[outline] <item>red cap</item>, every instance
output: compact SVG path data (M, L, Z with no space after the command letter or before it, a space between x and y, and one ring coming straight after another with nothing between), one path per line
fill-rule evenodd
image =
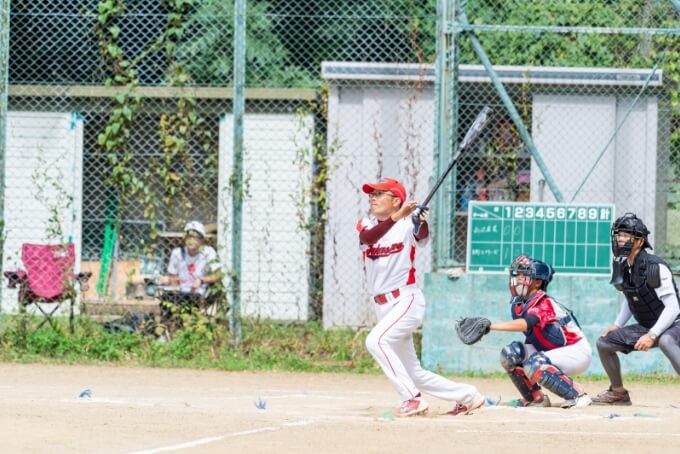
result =
M406 199L406 191L402 184L398 181L390 178L383 178L377 183L368 183L364 184L362 188L364 193L369 194L376 190L384 191L388 191L400 199L403 204Z

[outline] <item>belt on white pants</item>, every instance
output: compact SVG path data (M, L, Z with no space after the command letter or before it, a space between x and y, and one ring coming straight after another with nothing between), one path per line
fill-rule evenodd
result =
M382 294L377 295L373 297L374 301L378 304L381 305L399 298L400 294L400 290L398 289L393 290L393 291Z

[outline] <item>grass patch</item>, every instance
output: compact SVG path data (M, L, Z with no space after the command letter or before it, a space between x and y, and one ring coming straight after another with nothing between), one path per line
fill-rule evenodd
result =
M184 329L177 332L170 342L160 343L155 336L128 332L109 333L99 324L81 315L77 320L74 334L69 334L65 320L58 320L60 327L59 333L46 327L23 338L18 317L5 316L0 334L0 361L24 363L113 365L184 368L217 369L236 371L249 370L267 370L382 374L381 370L367 351L364 344L368 331L345 328L325 330L317 322L297 323L286 323L249 319L244 320L242 326L243 335L241 348L237 350L230 346L231 337L225 323L211 321L201 316L186 317ZM665 374L625 374L623 382L680 384L680 376ZM500 369L491 373L472 371L455 375L462 378L508 379L507 374ZM603 374L581 375L577 380L608 383L607 377ZM415 345L421 346L420 332L415 332Z
M231 370L265 370L355 372L360 373L380 373L379 369L364 346L366 331L347 329L325 330L316 322L290 324L256 320L244 320L242 326L243 337L240 350L230 346L231 337L225 323L215 322L198 315L186 317L184 321L186 328L176 332L171 341L161 343L155 336L128 332L109 333L99 324L85 317L79 317L73 334L69 333L65 320L59 320L59 332L47 327L24 336L18 318L5 315L0 333L0 360L8 362L77 364L112 364L163 367L212 368Z

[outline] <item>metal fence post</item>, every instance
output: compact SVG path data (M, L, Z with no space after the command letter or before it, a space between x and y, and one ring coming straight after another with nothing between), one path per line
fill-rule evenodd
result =
M433 174L436 178L446 167L451 157L457 140L458 118L458 69L459 47L459 32L451 27L456 15L457 0L438 0L438 9L437 56L435 70L435 100L436 104L435 131L435 154ZM435 198L436 215L435 246L432 255L433 268L450 265L453 256L452 245L450 241L452 231L455 227L452 199L455 191L455 171L452 176L445 185L445 189L436 193Z
M0 268L2 268L4 250L5 224L4 206L5 186L5 178L6 134L8 110L9 56L10 0L0 0ZM0 323L2 320L2 286L0 286Z
M232 190L232 271L230 326L234 346L240 346L241 338L241 322L240 318L241 294L241 285L242 219L243 198L244 194L243 183L243 153L244 131L245 95L245 79L246 63L245 59L246 49L246 0L236 0L236 6L234 18L233 71L233 171L231 180Z

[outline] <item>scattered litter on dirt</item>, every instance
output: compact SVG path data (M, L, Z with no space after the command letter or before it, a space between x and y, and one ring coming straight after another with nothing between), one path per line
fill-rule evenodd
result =
M388 410L381 414L378 420L385 421L394 421L396 418L393 412Z
M79 395L78 397L81 398L91 398L92 396L92 392L90 388L83 390Z
M266 408L266 402L259 397L258 397L257 401L254 402L255 407L260 410L265 410Z
M496 406L500 405L502 398L501 400L501 396L493 397L486 396L485 398L487 407L488 406Z

